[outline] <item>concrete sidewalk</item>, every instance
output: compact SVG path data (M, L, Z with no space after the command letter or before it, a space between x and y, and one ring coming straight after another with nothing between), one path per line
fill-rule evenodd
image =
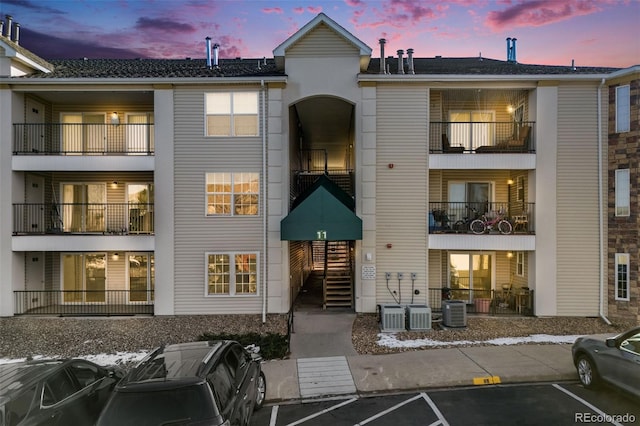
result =
M358 355L351 342L351 327L355 313L334 313L317 310L304 309L295 313L295 325L291 340L291 359L266 361L263 366L267 382L267 402L295 401L342 395L358 395L415 390L419 389L506 383L542 382L573 380L578 378L572 360L570 344L530 344L495 346L478 346L462 348L427 349L380 355Z

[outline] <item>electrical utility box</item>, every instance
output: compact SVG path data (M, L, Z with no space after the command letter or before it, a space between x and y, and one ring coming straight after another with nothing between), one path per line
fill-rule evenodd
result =
M431 329L432 317L431 312L431 308L425 305L407 305L406 312L407 310L408 328L410 330L427 330Z
M405 308L400 305L380 305L381 325L381 331L388 332L405 331Z
M467 323L466 302L461 300L446 300L442 302L442 322L443 326L448 327L466 327Z

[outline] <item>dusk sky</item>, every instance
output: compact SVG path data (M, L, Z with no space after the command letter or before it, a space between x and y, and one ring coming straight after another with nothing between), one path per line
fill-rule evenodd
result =
M640 63L640 0L465 0L447 1L425 0L326 0L320 1L274 0L0 0L1 19L8 13L20 26L20 45L47 59L76 58L205 58L205 36L220 44L220 58L272 58L273 49L322 11L373 49L372 56L379 57L378 38L387 38L386 55L395 55L396 50L414 48L414 57L461 57L478 56L506 60L506 37L517 37L517 60L522 63L558 65L570 65L573 58L577 66L629 67Z

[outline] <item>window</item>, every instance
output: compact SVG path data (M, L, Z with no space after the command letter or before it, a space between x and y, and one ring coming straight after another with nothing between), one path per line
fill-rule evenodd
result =
M629 255L617 253L615 256L615 300L630 301L629 292Z
M525 193L524 183L525 181L524 176L519 176L518 175L516 184L517 194L517 201L524 201L524 197Z
M150 302L154 300L155 263L153 254L145 253L129 253L127 257L128 261L129 298L129 303L144 302Z
M206 173L206 190L207 208L206 213L208 216L217 215L224 215L228 216L237 215L258 215L259 183L259 173Z
M127 195L129 215L129 222L128 229L129 233L150 234L154 232L154 188L153 184L130 184L127 185Z
M524 252L520 251L516 253L516 271L517 275L521 277L524 276L524 263L525 259Z
M452 111L450 114L451 129L450 142L454 145L461 145L468 149L474 149L480 146L494 144L495 128L494 130L495 115L493 111Z
M258 92L220 92L218 93L209 93L205 94L206 113L206 136L258 136Z
M257 259L258 257L256 253L243 254L215 253L209 253L206 255L207 267L207 295L257 295L258 270Z
M69 254L62 254L62 279L63 301L67 303L95 302L105 302L106 278L106 254L102 253L88 254Z
M126 113L126 153L129 155L144 155L154 152L154 118L153 113Z
M61 113L62 133L62 150L65 155L79 155L105 152L106 130L105 119L106 115L103 113Z
M66 183L62 185L62 220L64 232L75 232L79 233L90 232L105 232L106 189L105 185L101 183L94 184L72 183Z
M65 370L61 370L48 378L43 387L42 404L44 406L48 406L53 405L67 398L72 395L78 390L73 383Z
M630 174L629 169L619 169L615 171L615 216L630 216Z
M630 87L631 86L627 85L616 87L616 132L619 133L626 132L630 131Z

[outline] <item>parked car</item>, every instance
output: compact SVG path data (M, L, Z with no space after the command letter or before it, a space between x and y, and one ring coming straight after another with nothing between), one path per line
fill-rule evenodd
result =
M635 396L640 398L640 327L635 327L614 337L608 338L604 341L588 337L581 337L577 339L572 348L573 359L581 382L587 388L594 387L603 382L613 385Z
M253 411L261 407L264 401L266 392L266 380L261 368L259 355L248 351L235 341L202 341L162 346L153 351L125 376L116 388L97 422L97 426L216 425L248 425Z
M43 360L4 364L0 365L0 426L75 425L93 425L107 401L116 383L124 376L124 372L117 367L105 368L88 361L75 359L65 360Z

